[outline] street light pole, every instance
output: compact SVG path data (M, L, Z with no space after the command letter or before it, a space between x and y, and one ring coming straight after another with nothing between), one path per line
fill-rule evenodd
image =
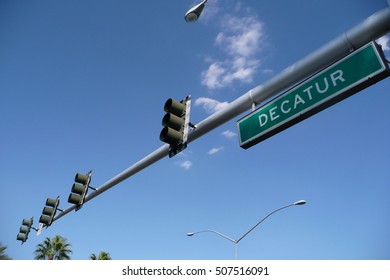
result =
M306 200L300 200L293 203L279 208L273 211L267 215L246 232L239 238L236 240L221 233L217 231L210 229L203 230L195 232L191 232L187 233L187 236L192 236L199 233L210 232L214 233L234 243L235 245L235 255L236 261L238 258L238 243L246 236L252 231L260 224L270 216L275 213L289 207L294 206L302 205L306 204Z
M305 200L301 200L296 202L279 208L273 211L267 215L262 219L255 225L240 237L237 241L237 244L240 241L253 230L261 223L265 220L270 216L275 213L286 208L293 206L299 205L303 205L307 202Z
M230 237L226 236L226 235L214 230L210 229L206 229L204 230L195 232L191 232L187 233L187 236L192 236L199 233L207 232L211 232L216 234L234 243L235 245L235 255L236 259L238 258L237 253L237 241Z

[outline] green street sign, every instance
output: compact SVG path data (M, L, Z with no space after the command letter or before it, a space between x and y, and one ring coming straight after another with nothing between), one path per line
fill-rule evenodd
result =
M238 121L237 125L239 133L240 146L246 149L311 116L354 94L359 91L389 76L389 70L382 51L373 41L338 61L284 93L269 102Z

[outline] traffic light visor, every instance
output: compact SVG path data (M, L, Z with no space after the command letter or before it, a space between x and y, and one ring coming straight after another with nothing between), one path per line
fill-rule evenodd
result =
M47 225L51 224L51 219L52 221L51 217L50 217L46 215L41 215L40 218L39 222L44 224Z
M172 129L169 127L164 127L161 132L160 135L160 140L171 145L176 146L180 144L182 137L182 133L173 129Z
M18 233L20 234L17 234L17 240L20 241L25 242L26 240L26 235L22 233Z
M56 207L57 205L57 203L58 199L56 199L48 198L46 201L46 206L52 207Z
M23 225L29 227L33 226L32 225L32 220L30 219L23 219L22 224Z
M42 213L43 215L47 215L50 216L54 213L55 209L51 207L44 207Z
M87 187L83 185L78 184L74 183L76 184L73 184L71 191L72 192L77 194L82 195Z
M24 226L21 226L19 230L20 233L25 234L30 230L26 227Z
M87 184L89 176L84 174L78 173L77 173L75 177L75 182L79 183L83 185Z
M185 104L179 102L171 98L167 100L164 106L164 111L172 113L177 116L182 116L184 112L186 107Z
M71 193L68 198L68 202L74 204L78 205L79 204L81 203L82 196L74 193Z
M170 113L167 113L164 117L162 121L162 125L164 126L168 126L178 131L181 130L182 126L184 125L185 121L184 119Z

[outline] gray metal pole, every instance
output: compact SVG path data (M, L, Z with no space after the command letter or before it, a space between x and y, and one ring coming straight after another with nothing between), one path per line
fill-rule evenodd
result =
M262 219L246 232L238 239L236 241L237 244L246 236L252 231L260 224L270 216L275 213L286 208L296 205L294 204L290 204L286 206L284 206L273 211L266 216Z
M253 104L259 104L306 78L345 56L354 50L373 40L376 40L390 31L390 8L388 7L375 13L356 26L309 55L289 67L264 84L256 87L235 100L223 109L215 113L197 124L197 128L188 135L188 143L193 141L244 112L251 109ZM111 179L99 187L98 189L87 196L85 202L87 202L97 196L168 155L169 145L164 145ZM75 209L77 206L72 206L55 217L54 220L58 219Z
M256 87L232 102L222 110L210 116L197 125L197 129L188 137L189 141L192 141L222 124L250 109L253 103L259 104L292 86L336 61L342 58L354 50L361 47L371 41L379 38L390 31L390 8L385 8L369 17L358 25L341 35L311 54L287 68L270 80L262 85Z

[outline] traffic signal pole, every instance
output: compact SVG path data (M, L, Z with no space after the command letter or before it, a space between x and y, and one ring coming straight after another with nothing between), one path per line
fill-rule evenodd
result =
M319 49L287 68L267 82L252 89L240 97L230 103L223 109L211 115L196 125L196 128L189 133L188 138L188 144L228 121L253 108L253 105L258 105L279 93L289 88L313 74L328 66L366 44L381 37L390 31L390 6L375 13L350 30L344 33ZM167 156L169 152L169 145L167 144L159 148L114 177L99 187L85 198L85 203L123 181L158 161ZM73 205L56 216L54 220L58 219L77 208Z

